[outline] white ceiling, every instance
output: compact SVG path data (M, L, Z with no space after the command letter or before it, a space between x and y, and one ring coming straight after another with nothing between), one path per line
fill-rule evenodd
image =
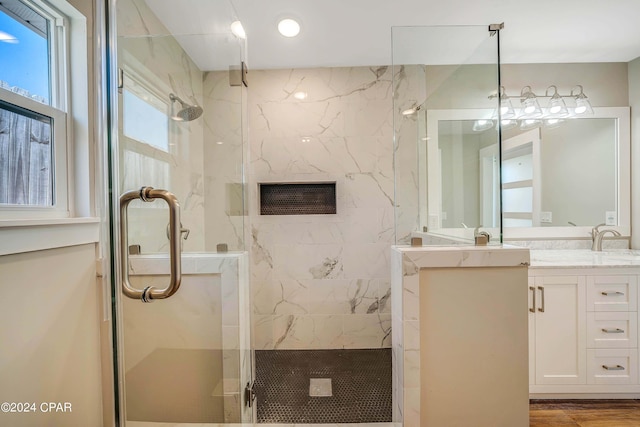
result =
M229 35L228 25L237 13L245 28L248 38L248 65L252 69L387 65L392 63L391 27L422 26L479 25L484 38L487 33L483 30L488 24L504 22L506 27L501 33L502 63L589 62L627 62L640 56L640 0L229 0L207 0L144 0L202 70L223 69L238 62L239 48L236 39ZM456 49L451 47L457 34L459 50L454 58L464 57L478 45L464 47L469 38L462 32L455 31L435 36L431 33L416 37L405 30L397 29L395 33L394 56L404 58L396 63L447 63ZM282 17L294 17L302 24L301 34L294 38L286 38L277 33L276 24Z
M483 25L504 22L506 27L501 34L502 58L503 63L588 62L627 62L640 56L640 0L231 0L245 28L248 38L248 66L253 69L305 67L385 65L391 63L391 28L397 26L458 25ZM288 39L277 33L276 22L287 15L301 21L302 30L297 38ZM420 39L401 43L409 50L419 50L424 44Z

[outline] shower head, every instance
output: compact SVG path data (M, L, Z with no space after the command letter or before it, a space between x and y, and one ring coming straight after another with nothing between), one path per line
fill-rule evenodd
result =
M196 119L200 117L203 111L202 107L195 105L191 105L186 103L180 98L172 93L169 95L171 102L171 118L176 121L191 121ZM176 112L174 109L174 102L177 101L181 104L181 108Z

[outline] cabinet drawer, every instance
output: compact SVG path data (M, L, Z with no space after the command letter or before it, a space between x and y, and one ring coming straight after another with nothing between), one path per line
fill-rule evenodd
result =
M587 365L587 384L614 384L621 385L637 383L637 366L638 362L637 349L591 349L587 351L588 362Z
M587 311L637 311L637 277L624 275L613 275L609 276L587 276Z
M596 349L603 348L637 348L637 321L638 317L636 312L589 312L587 315L587 347Z

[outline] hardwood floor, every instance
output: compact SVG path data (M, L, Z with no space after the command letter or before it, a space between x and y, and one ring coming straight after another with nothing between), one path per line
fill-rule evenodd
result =
M640 400L530 400L530 427L541 427L545 426L562 427L640 427Z

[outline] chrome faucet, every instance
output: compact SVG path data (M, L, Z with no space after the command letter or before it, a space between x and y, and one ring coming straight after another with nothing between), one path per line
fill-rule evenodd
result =
M474 229L474 237L475 245L478 246L483 246L488 244L491 238L491 234L486 231L479 231L482 226L482 224Z
M602 241L606 233L610 233L614 236L618 237L621 235L618 231L610 229L602 230L598 228L605 225L604 223L598 225L593 228L591 232L592 238L592 246L591 251L602 251Z

